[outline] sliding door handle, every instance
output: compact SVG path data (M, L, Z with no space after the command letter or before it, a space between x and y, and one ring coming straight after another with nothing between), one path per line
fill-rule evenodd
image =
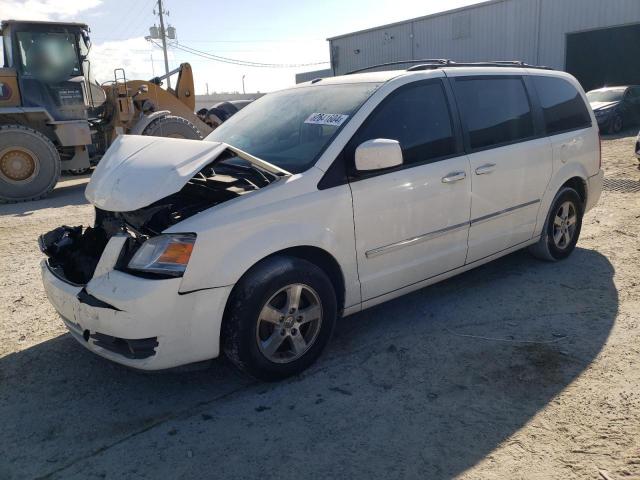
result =
M488 174L492 173L495 169L496 165L491 163L490 163L477 167L475 170L476 175L481 175Z
M442 183L453 183L459 181L460 181L466 178L466 174L463 170L458 172L454 172L450 173L444 177L442 179Z

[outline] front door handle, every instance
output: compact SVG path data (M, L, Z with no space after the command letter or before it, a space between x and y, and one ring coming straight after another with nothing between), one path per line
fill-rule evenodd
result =
M444 177L442 179L442 183L453 183L459 181L460 181L466 178L466 174L463 170L458 172L453 172L448 174Z
M495 164L490 163L478 167L475 170L476 175L480 175L489 174L493 172L496 166Z

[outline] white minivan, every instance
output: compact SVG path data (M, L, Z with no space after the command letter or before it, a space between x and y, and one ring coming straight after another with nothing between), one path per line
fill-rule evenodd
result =
M583 214L598 202L603 180L597 123L578 82L566 73L514 63L460 64L438 61L403 70L356 74L314 81L261 97L235 115L202 141L138 136L120 136L99 164L86 189L86 198L96 207L93 227L61 227L41 236L39 245L48 257L41 265L46 293L73 336L89 350L121 364L144 370L164 369L214 358L224 352L239 368L260 379L276 380L298 373L315 361L329 340L337 319L434 283L528 246L537 257L552 261L567 258L577 245Z

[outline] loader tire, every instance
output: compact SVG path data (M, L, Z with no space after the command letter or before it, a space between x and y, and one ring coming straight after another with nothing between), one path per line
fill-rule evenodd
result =
M56 184L60 176L61 170L61 163L59 154L54 145L46 136L31 128L21 125L1 125L0 130L0 203L13 203L39 199L49 194Z
M167 115L151 122L144 130L142 135L176 138L200 140L203 139L203 136L196 126L182 117Z

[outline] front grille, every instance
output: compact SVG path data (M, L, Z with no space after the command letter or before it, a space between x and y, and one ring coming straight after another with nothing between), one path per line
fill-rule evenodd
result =
M114 353L118 354L130 359L143 359L155 355L155 350L158 345L157 337L141 339L125 339L111 336L96 332L89 336L94 340L94 344Z
M625 179L609 178L605 177L603 181L603 189L607 191L619 193L635 193L640 192L640 181L633 180L629 179Z

